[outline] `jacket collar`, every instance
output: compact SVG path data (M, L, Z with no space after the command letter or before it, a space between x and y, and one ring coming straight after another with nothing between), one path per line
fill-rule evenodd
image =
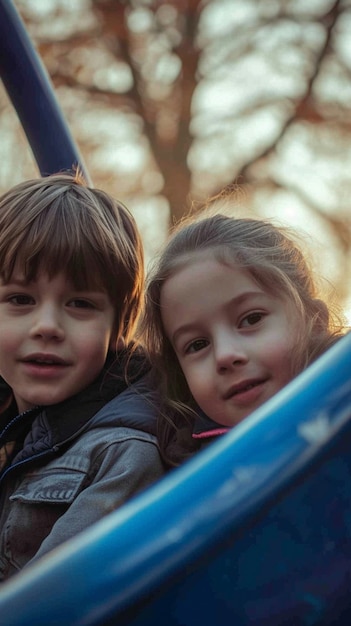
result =
M205 413L198 409L198 414L195 420L192 436L195 439L204 439L213 438L224 434L229 432L230 428L221 425L217 423L208 417Z
M109 353L103 370L94 382L74 396L60 403L45 407L46 415L49 427L52 432L52 440L53 444L66 441L77 432L106 404L125 390L130 382L137 380L148 371L149 367L145 359L141 353L135 353L130 358L126 352L118 353ZM127 369L128 381L125 374Z

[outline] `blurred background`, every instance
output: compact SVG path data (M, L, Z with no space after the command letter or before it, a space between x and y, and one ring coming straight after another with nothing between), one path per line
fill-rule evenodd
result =
M234 215L262 216L299 229L312 252L315 266L335 286L338 298L351 320L351 0L97 0L13 0L52 80L58 100L93 182L127 204L135 216L143 237L148 262L153 258L174 223L226 187L235 191ZM23 179L39 175L31 150L6 93L0 83L0 193Z

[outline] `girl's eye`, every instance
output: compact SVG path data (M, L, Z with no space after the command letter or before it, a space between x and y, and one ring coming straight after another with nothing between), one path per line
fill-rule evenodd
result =
M89 308L87 309L95 308L92 302L91 302L87 300L77 298L75 299L74 299L69 302L69 306L73 308Z
M247 315L243 319L241 323L241 327L249 327L259 323L261 321L265 314L262 312L257 311L251 313Z
M203 349L208 346L208 341L204 339L197 339L188 345L186 349L186 354L197 352Z
M30 296L25 294L15 294L17 295L13 295L8 298L8 302L16 306L22 306L29 305L34 303L34 299Z

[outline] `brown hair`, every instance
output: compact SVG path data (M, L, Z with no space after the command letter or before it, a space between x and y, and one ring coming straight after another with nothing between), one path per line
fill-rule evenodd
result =
M337 317L333 317L326 305L318 296L311 270L304 256L287 229L280 228L267 221L247 218L235 218L220 214L216 214L210 217L192 220L185 224L181 224L168 241L148 279L145 312L141 329L143 340L151 358L164 399L164 409L159 421L159 436L162 450L168 462L173 462L167 451L176 433L192 426L194 402L174 350L164 331L161 315L160 299L162 287L167 280L196 253L208 250L222 263L246 269L260 286L276 297L291 300L301 321L301 336L296 338L296 354L292 355L296 374L329 347L341 333L342 326Z
M83 290L87 288L106 289L115 309L117 334L128 343L132 340L141 309L144 277L144 264L142 243L133 217L125 206L101 190L88 187L79 173L73 176L61 173L43 178L25 181L13 187L0 198L0 275L5 283L10 280L15 267L19 267L27 281L35 279L38 271L44 268L50 278L63 271L76 287Z

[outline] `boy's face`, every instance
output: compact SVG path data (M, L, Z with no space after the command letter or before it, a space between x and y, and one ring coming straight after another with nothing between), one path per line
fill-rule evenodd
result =
M19 412L26 410L37 405L52 405L64 400L85 388L97 377L103 367L109 347L114 347L116 339L114 332L114 310L109 297L104 291L77 291L62 272L50 279L44 272L39 272L36 280L26 285L21 274L15 272L7 285L0 279L0 373L12 388Z
M246 271L220 263L216 259L197 253L171 277L165 281L161 293L161 313L165 331L175 351L193 397L202 410L217 423L230 427L239 423L289 382L293 376L293 350L299 337L297 316L293 314L292 307L263 290Z

